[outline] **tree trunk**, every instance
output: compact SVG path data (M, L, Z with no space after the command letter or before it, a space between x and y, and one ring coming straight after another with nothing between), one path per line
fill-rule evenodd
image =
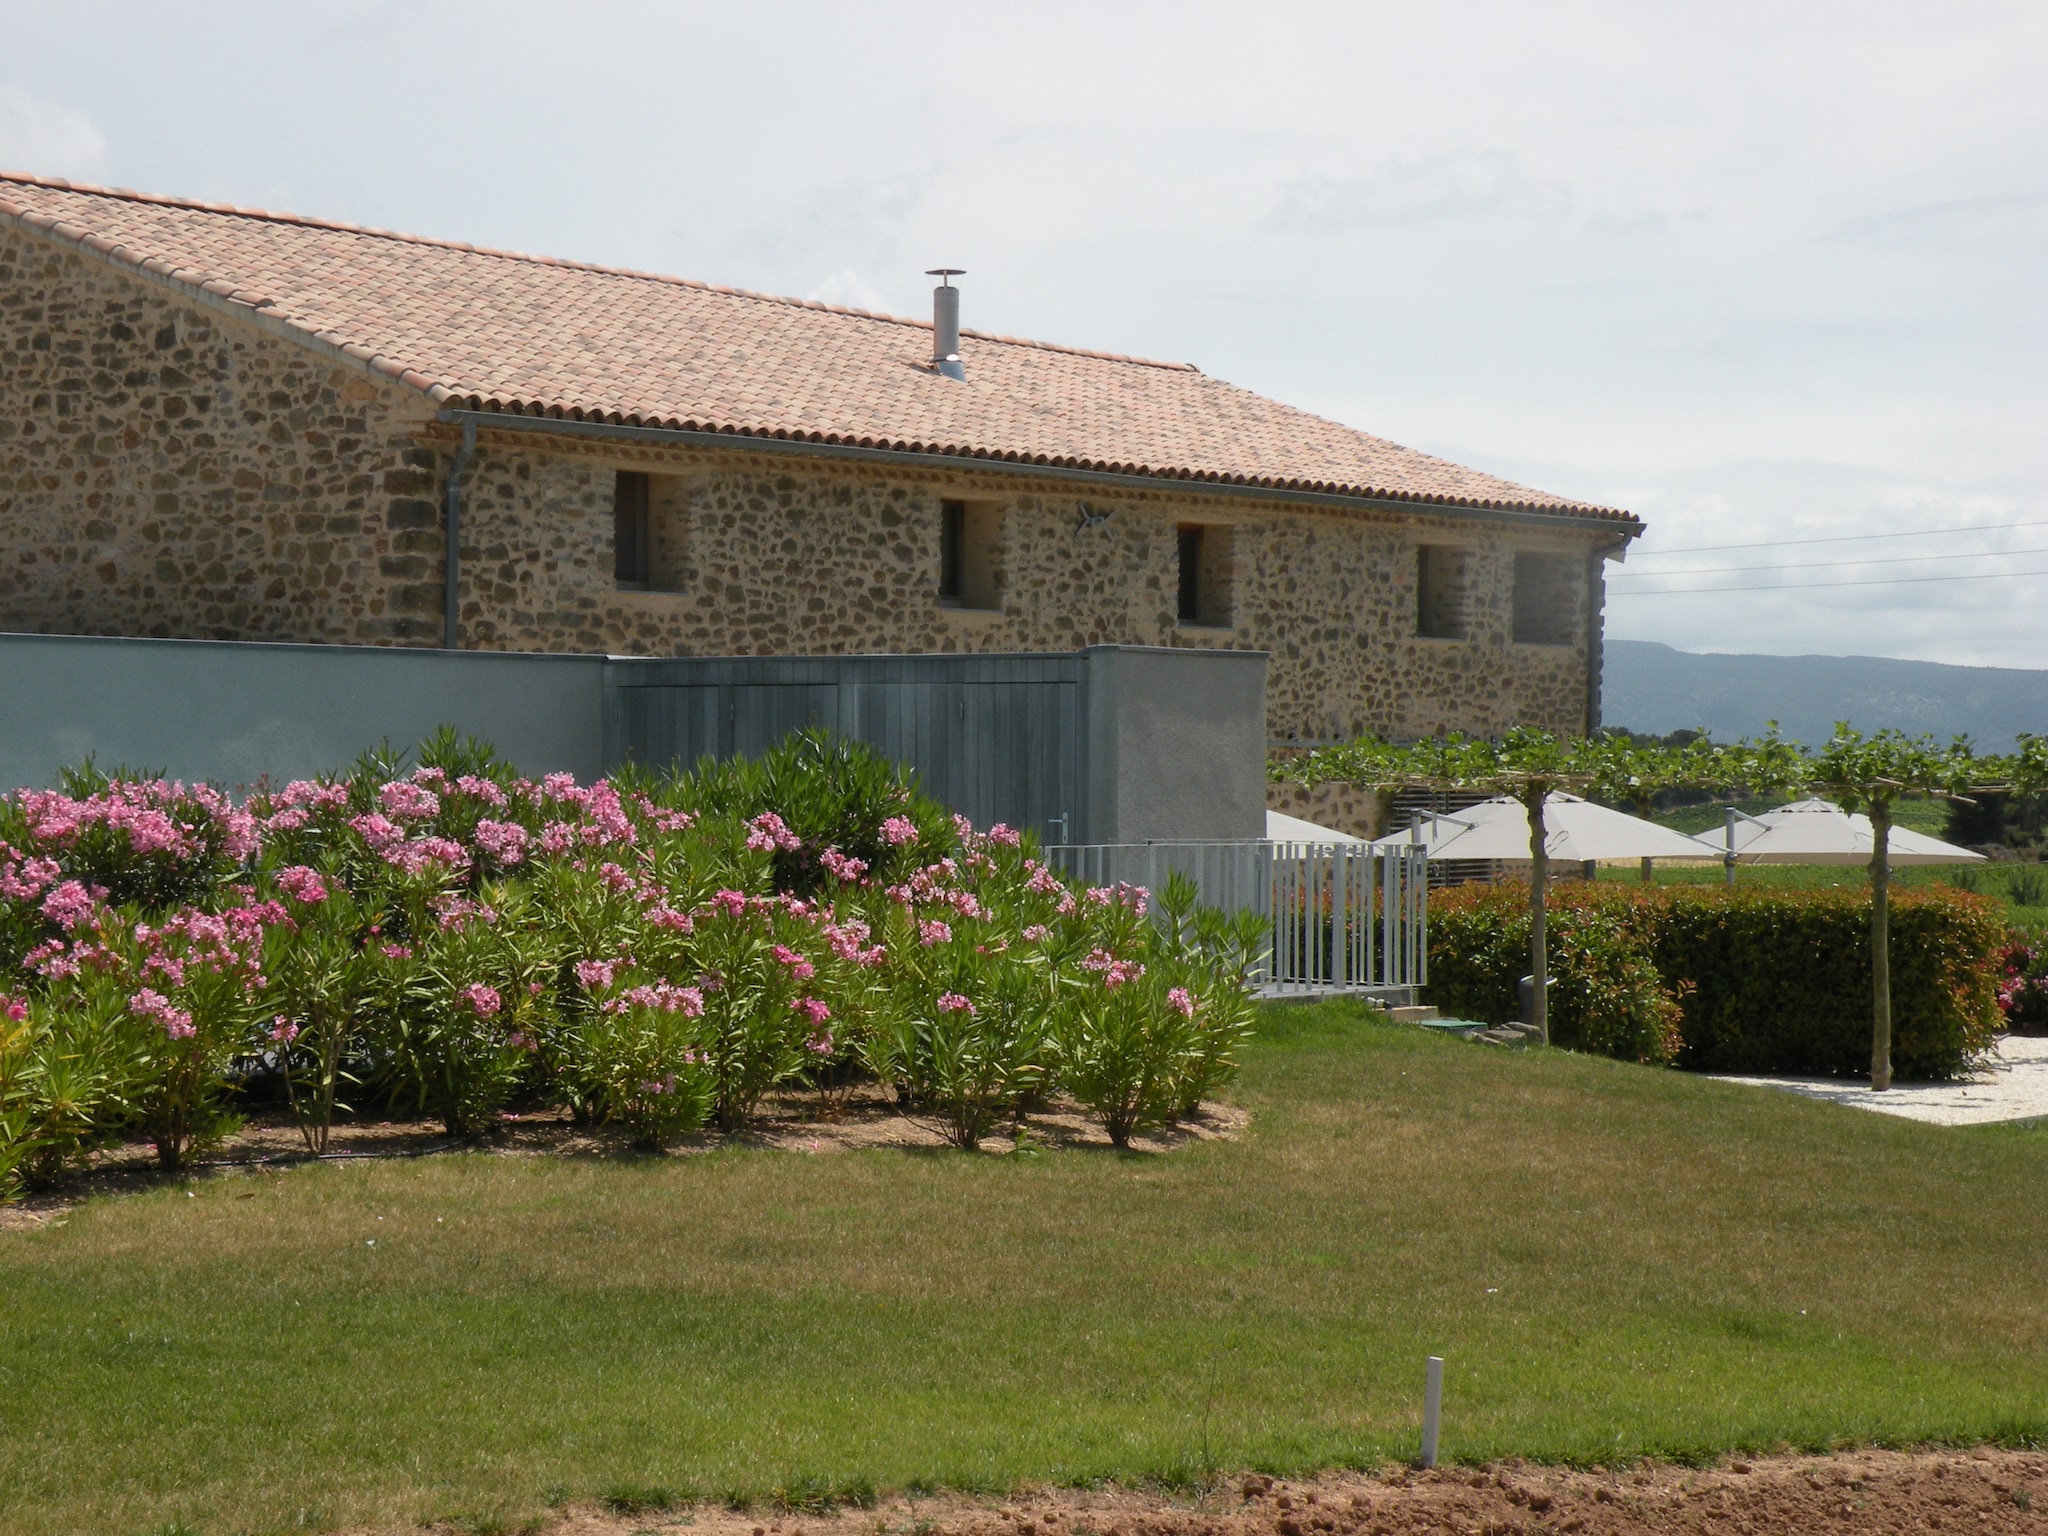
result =
M1545 793L1538 792L1523 798L1530 829L1531 864L1530 893L1530 959L1533 988L1531 1019L1537 1030L1539 1043L1549 1045L1546 903L1548 873L1547 836L1544 813Z
M1868 808L1873 831L1873 850L1869 867L1872 894L1871 949L1873 972L1873 1043L1871 1082L1873 1090L1887 1090L1891 1083L1891 1006L1888 945L1888 838L1891 821L1889 800L1874 800Z

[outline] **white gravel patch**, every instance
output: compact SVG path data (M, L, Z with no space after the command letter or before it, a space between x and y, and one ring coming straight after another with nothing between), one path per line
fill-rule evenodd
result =
M2048 1118L2048 1037L2001 1036L1988 1066L1969 1077L1942 1083L1901 1083L1882 1093L1871 1091L1866 1080L1839 1078L1718 1076L1716 1080L1783 1090L1851 1106L1936 1124L1961 1125Z

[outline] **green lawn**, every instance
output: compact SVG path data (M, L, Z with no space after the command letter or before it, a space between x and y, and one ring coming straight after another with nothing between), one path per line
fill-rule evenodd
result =
M1269 1009L1236 1097L1255 1112L1248 1136L1164 1156L724 1153L631 1162L464 1156L222 1177L83 1205L60 1227L0 1236L0 1530L148 1532L177 1519L208 1533L395 1518L523 1514L630 1482L757 1497L799 1483L1004 1487L1020 1480L1188 1478L1207 1468L1301 1469L1406 1456L1413 1451L1425 1353L1447 1356L1445 1453L1587 1459L1852 1440L2037 1439L2048 1433L2048 1129L1947 1130L1602 1060L1449 1043L1326 1005Z

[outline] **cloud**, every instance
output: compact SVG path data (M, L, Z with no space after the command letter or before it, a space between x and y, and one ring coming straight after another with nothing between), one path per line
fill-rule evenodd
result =
M18 86L0 82L0 167L87 180L103 178L107 147L105 138L87 115L39 97Z
M810 190L799 204L746 230L737 242L744 252L775 271L871 269L890 265L897 257L905 227L923 199L923 178L901 177L892 179L849 181Z
M808 289L803 296L811 301L875 311L888 311L890 307L884 296L855 269L847 268L828 276Z
M1976 237L2018 224L2040 223L2048 212L2048 197L2033 195L1993 196L1920 205L1849 219L1819 238L1819 243L1874 248L1891 248L1932 244L1962 238Z
M1318 234L1338 234L1378 227L1404 227L1491 215L1547 220L1563 216L1571 206L1570 194L1561 184L1532 180L1522 169L1516 156L1505 151L1465 152L1386 161L1364 176L1348 180L1316 175L1289 182L1266 222L1272 230Z

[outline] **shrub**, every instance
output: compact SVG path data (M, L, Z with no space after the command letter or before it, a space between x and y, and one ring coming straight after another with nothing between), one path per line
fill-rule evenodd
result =
M2048 1034L2048 941L2030 940L2016 934L2004 950L1997 1000L2007 1028L2021 1034Z
M1555 975L1553 1038L1635 1060L1669 1060L1686 1069L1719 1072L1856 1074L1869 1067L1871 994L1868 893L1845 889L1614 887L1569 883L1554 889L1550 906ZM1988 1045L1999 1021L1995 985L2002 935L1987 901L1939 885L1893 892L1891 939L1895 1070L1903 1077L1944 1078L1965 1070ZM1431 898L1430 995L1449 1012L1495 1023L1516 1017L1527 935L1526 886L1463 887ZM1676 1009L1677 1041L1665 1031Z
M959 1146L1064 1086L1097 1111L1120 1146L1140 1128L1186 1112L1232 1073L1249 1021L1256 924L1194 909L1191 888L1169 892L1158 923L1145 916L1146 892L1072 888L1008 828L976 832L862 749L816 737L795 737L760 763L708 764L685 776L631 771L586 787L564 774L524 780L482 744L439 733L409 771L388 751L366 754L348 774L267 788L239 806L209 788L79 775L61 792L0 796L0 969L18 980L0 990L0 1183L56 1176L105 1139L141 1130L173 1168L230 1127L233 1088L252 1079L276 1082L312 1152L323 1150L343 1093L439 1117L454 1136L487 1135L514 1101L552 1103L658 1148L712 1119L742 1129L769 1092L808 1083L829 1096L865 1067L894 1086L902 1106L938 1117Z

